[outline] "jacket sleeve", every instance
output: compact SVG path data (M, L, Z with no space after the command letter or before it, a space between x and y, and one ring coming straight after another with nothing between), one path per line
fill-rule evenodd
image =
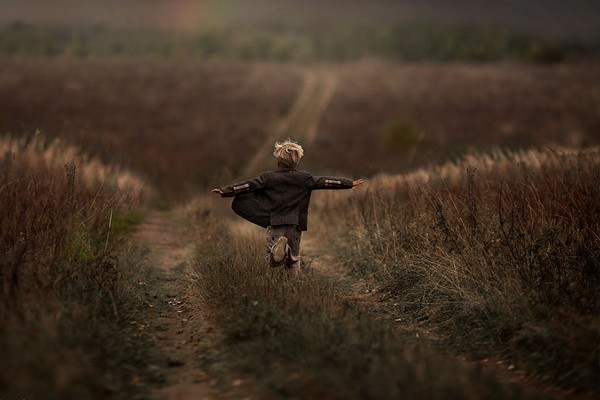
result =
M353 180L348 178L331 177L323 176L313 176L313 190L324 189L351 189L353 186Z
M263 188L266 186L266 180L262 174L261 176L230 185L220 189L223 191L222 197L233 197L239 195L250 193Z

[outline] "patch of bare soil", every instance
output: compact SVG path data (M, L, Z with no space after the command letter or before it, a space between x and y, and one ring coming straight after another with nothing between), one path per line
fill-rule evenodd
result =
M137 323L138 327L154 346L148 361L149 377L147 383L140 380L139 385L148 385L153 399L183 400L190 399L255 399L266 398L256 387L251 378L231 372L231 360L224 350L223 343L225 339L211 320L202 303L195 292L194 283L195 276L191 271L190 263L193 256L194 244L190 240L191 235L186 233L186 223L175 214L152 212L138 228L134 236L135 243L145 249L145 262L152 272L151 282L147 282L147 311Z
M190 280L187 268L193 252L192 243L186 242L181 228L172 217L162 213L154 212L139 226L134 236L135 243L146 248L145 262L153 269L156 281L149 284L150 295L147 328L147 334L158 350L156 356L149 366L154 377L152 397L158 399L211 399L216 398L213 387L215 382L211 378L202 362L203 353L214 346L211 326L203 316L197 300L190 293Z

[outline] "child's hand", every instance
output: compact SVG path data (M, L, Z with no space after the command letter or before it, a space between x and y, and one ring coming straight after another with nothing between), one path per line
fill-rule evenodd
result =
M222 195L225 193L220 189L216 188L214 189L213 189L211 193L216 193Z
M353 181L353 187L360 185L364 183L364 179L360 179Z

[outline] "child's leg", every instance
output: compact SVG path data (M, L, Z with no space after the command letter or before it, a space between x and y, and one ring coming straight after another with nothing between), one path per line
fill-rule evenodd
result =
M274 245L277 243L280 237L285 236L285 230L283 226L269 226L267 229L266 243L267 257L270 263L271 267L275 267L280 266L282 262L277 263L273 258L273 253L272 255ZM288 253L286 248L286 258Z
M271 266L275 267L281 265L274 262L272 255L273 247L280 237L284 236L289 240L286 249L286 257L285 262L281 263L297 274L300 268L300 250L301 230L295 225L281 225L279 226L268 226L267 231L266 243L267 255Z
M289 254L287 262L287 266L292 270L294 274L298 274L301 265L300 260L300 248L301 236L302 232L298 227L294 225L295 226L286 226L286 230L285 235L288 238Z

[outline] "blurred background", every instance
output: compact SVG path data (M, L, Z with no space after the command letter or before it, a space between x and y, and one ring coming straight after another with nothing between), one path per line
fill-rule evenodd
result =
M591 42L598 39L598 2L591 0L575 0L567 2L556 0L507 0L487 4L472 0L370 0L303 0L256 0L251 2L240 0L130 0L125 2L117 0L2 0L0 4L3 10L1 18L3 23L19 20L35 24L77 26L100 24L113 28L144 28L183 31L201 31L208 24L219 24L252 27L287 29L310 28L315 26L341 23L350 24L384 24L422 20L433 20L482 25L501 25L531 34L549 36L562 39Z
M597 49L600 38L599 4L592 0L577 0L566 2L558 0L508 0L491 4L470 0L403 0L304 0L256 0L251 2L239 0L132 0L128 1L60 0L2 0L0 4L1 10L0 23L4 24L2 47L3 53L24 52L49 55L75 52L80 55L120 54L130 52L148 55L181 55L218 58L229 57L289 60L329 60L352 59L371 55L399 59L435 60L444 59L485 59L535 57L559 58L561 50L572 45L571 51ZM550 55L527 53L518 46L527 47L533 41ZM18 29L29 31L30 37L10 37L9 33ZM451 53L458 39L469 41L459 53ZM476 44L490 46L494 48L477 48ZM151 35L145 38L140 36L142 32ZM124 32L132 36L123 38Z
M148 178L168 199L185 198L199 190L270 167L266 144L289 136L304 142L308 150L303 166L320 172L370 175L399 172L461 156L468 151L555 146L583 147L599 144L599 101L600 3L592 0L506 0L501 2L417 0L129 0L0 0L0 133L23 137L40 132L46 138L61 138L109 162L121 164ZM267 154L265 159L253 155L258 151Z

